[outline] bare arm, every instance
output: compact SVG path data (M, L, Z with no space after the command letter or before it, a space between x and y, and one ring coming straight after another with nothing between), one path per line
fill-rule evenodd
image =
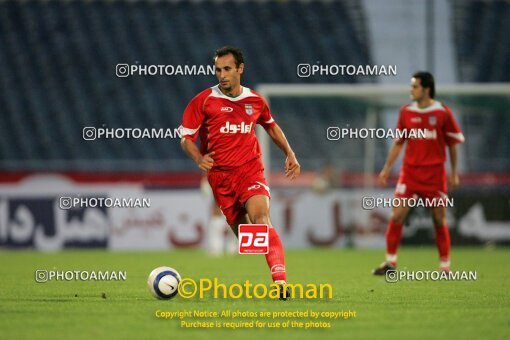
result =
M286 177L293 179L300 175L300 166L295 155L282 130L277 124L276 124L271 127L266 130L266 131L276 145L283 151L286 156L285 167L285 173Z
M387 180L389 176L391 169L399 155L403 147L403 144L398 144L395 142L393 142L388 155L384 166L379 175L379 182L382 186L386 186L387 184Z
M191 140L186 138L181 138L181 146L184 151L197 165L201 170L206 171L210 170L214 164L212 156L215 154L212 152L202 156L196 143Z
M448 146L450 158L451 168L451 173L449 177L449 184L453 190L454 189L459 186L459 177L457 171L457 151L456 144L455 144Z

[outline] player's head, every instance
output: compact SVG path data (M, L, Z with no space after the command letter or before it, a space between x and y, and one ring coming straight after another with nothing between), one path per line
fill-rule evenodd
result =
M415 101L420 101L426 99L435 97L435 83L433 75L431 73L423 71L419 71L414 74L411 79L411 99Z
M238 48L230 46L226 46L216 50L213 60L215 65L215 70L219 83L221 89L227 92L234 90L240 83L240 79L244 69L244 59L242 51Z

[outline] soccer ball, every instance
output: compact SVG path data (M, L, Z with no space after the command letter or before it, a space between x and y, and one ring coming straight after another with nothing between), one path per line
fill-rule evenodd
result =
M155 269L150 273L147 281L148 285L150 291L153 296L159 299L170 299L177 295L179 282L181 281L181 277L179 273L174 269L169 267L162 266Z

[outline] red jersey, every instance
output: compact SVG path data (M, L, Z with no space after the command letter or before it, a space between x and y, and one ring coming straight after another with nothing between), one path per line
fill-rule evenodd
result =
M420 130L425 132L425 138L422 137L420 133L415 134L419 138L405 138L397 139L397 144L407 143L404 159L404 166L428 166L444 164L446 157L446 146L464 142L464 137L452 114L451 110L445 105L435 100L433 104L425 108L419 108L415 101L411 104L406 105L401 108L397 128L398 130L407 132L407 136L412 135L410 131L416 129L416 131Z
M259 143L255 133L255 125L260 123L266 130L275 124L266 101L257 93L249 88L243 87L240 95L236 97L229 97L222 93L218 85L203 91L193 98L184 111L181 129L181 136L195 141L200 135L200 151L202 155L215 151L213 169L226 169L240 166L256 158L260 158L261 152Z

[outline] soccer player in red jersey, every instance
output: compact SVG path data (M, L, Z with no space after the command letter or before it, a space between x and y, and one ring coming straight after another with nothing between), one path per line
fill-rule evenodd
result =
M464 137L449 107L435 100L435 83L432 74L425 72L417 72L412 76L410 96L414 103L406 105L401 108L397 126L397 130L406 131L413 129L425 130L426 138L404 138L396 140L391 147L385 164L379 175L379 181L381 185L385 186L392 167L403 147L407 142L403 164L395 191L395 198L402 198L404 203L406 198L419 197L426 200L439 202L447 198L447 178L445 166L446 156L446 147L448 147L450 157L451 171L448 180L450 187L455 189L459 184L459 179L457 171L457 154L456 143L464 143ZM372 272L376 275L385 275L386 271L395 269L397 264L397 251L402 235L403 224L410 209L405 203L394 207L391 216L386 234L386 260ZM439 270L450 271L450 237L446 219L446 204L438 204L431 209L440 261Z
M300 174L300 166L293 151L281 129L273 119L267 103L258 93L241 85L241 76L244 71L244 59L241 50L234 47L227 46L217 50L214 57L215 69L219 84L201 92L193 98L184 111L181 129L182 136L181 143L182 148L201 170L206 171L216 201L233 231L237 236L239 223L267 224L269 228L269 251L266 258L274 283L283 285L286 281L286 276L283 246L277 231L272 226L269 214L269 202L270 192L265 179L260 147L255 131L255 124L261 124L273 141L286 154L285 175L292 180ZM200 150L196 144L197 137L200 137Z

